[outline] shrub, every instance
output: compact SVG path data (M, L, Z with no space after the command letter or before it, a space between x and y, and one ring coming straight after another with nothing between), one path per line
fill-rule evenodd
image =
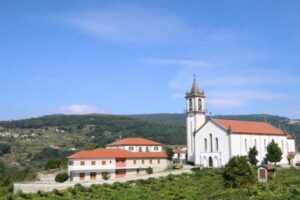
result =
M168 157L168 160L172 160L172 158L174 154L173 149L169 147L166 147L166 153Z
M106 180L107 180L111 177L110 176L109 172L102 172L101 174L103 179Z
M1 143L0 144L0 156L11 152L11 146L9 144Z
M251 148L250 149L248 153L248 158L251 165L256 166L256 165L258 161L256 158L256 157L258 154L258 153L255 146L254 146Z
M45 170L60 168L62 163L62 160L54 158L52 158L48 160L45 165Z
M66 173L59 173L61 174L57 174L55 178L55 181L58 182L62 183L69 179L69 175Z
M235 188L241 186L252 184L255 182L255 176L253 170L249 164L248 163L247 157L243 156L236 156L232 158L231 158L228 163L227 163L223 172L223 176L225 184L225 187L231 187Z
M277 161L278 163L282 158L282 152L280 148L278 146L274 141L273 139L272 141L267 147L267 152L266 156L267 160L271 162L275 162L275 166Z
M153 172L153 168L149 167L146 169L146 173L148 174L152 174Z

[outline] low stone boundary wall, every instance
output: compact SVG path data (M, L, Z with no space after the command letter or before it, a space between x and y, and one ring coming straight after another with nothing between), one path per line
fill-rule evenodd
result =
M36 182L25 182L15 183L14 186L14 193L18 193L16 192L21 191L24 193L35 193L39 191L51 191L55 189L60 190L66 189L66 188L75 186L75 184L79 183L84 186L90 186L94 184L101 184L105 183L112 184L115 182L125 182L130 180L147 179L151 177L156 178L160 177L167 176L170 174L175 174L173 175L184 173L192 173L192 172L189 167L188 169L182 169L171 171L166 171L155 173L148 175L142 175L134 177L126 177L112 180L100 181L95 181L75 182L67 182L63 183L49 182L40 182L42 181Z

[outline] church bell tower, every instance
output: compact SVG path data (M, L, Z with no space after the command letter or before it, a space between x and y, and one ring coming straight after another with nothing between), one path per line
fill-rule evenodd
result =
M194 79L192 87L190 91L191 92L187 92L185 97L186 101L186 114L187 142L187 160L190 164L195 162L195 136L196 130L197 130L204 124L206 120L205 111L205 97L204 92L199 89L197 81L195 77L194 78Z

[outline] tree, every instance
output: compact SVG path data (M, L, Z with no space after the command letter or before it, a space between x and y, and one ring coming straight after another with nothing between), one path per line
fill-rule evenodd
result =
M233 156L225 166L223 173L224 183L225 181L225 187L229 187L234 188L245 185L247 185L255 183L255 177L254 172L250 165L249 166L248 160L246 156L235 156L234 158Z
M148 174L152 174L153 172L153 168L149 167L146 169L146 173Z
M277 161L278 163L282 158L282 152L278 145L277 145L274 141L273 139L272 141L267 147L267 152L266 157L268 161L273 162L274 162L276 166Z
M248 153L248 159L251 165L256 166L256 165L258 161L256 158L256 157L258 154L257 149L256 151L256 146L254 146L251 148L250 149Z
M166 153L168 157L168 160L172 160L172 158L174 154L173 149L169 147L166 147Z
M62 164L62 160L60 159L52 158L48 160L45 165L45 170L60 168Z
M109 172L102 172L101 174L103 179L106 180L107 180L111 177L110 176Z
M68 180L69 179L69 175L66 173L59 173L61 174L57 174L55 178L55 181L58 182L62 183Z
M0 156L11 152L11 146L8 144L0 143Z

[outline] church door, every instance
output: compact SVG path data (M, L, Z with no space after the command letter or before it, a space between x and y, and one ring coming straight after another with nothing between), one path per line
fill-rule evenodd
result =
M209 167L213 167L213 160L210 156L209 159Z

